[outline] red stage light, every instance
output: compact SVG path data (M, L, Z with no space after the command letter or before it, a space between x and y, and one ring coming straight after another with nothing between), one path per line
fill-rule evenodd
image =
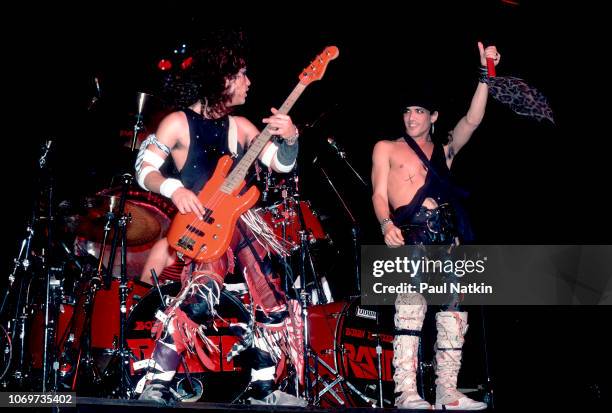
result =
M170 70L172 68L172 64L170 60L165 59L161 59L158 63L158 66L159 70L164 71Z
M193 58L191 57L189 57L185 59L181 62L181 68L184 70L191 66L192 62L193 64Z

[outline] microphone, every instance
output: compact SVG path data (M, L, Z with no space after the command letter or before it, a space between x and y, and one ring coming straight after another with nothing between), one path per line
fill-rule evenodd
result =
M94 81L97 93L97 97L100 98L101 96L101 92L100 85L98 77L94 77Z
M46 165L47 161L47 157L48 155L53 142L52 140L48 140L42 145L41 150L42 148L42 154L40 158L39 159L39 167L43 169Z
M347 158L346 154L342 147L334 140L333 136L329 136L327 139L328 144L333 148L336 153L347 165L352 171L359 180L364 186L368 187L368 185L360 174L356 171Z
M318 126L319 122L328 117L330 113L336 110L340 105L339 103L336 103L332 105L330 109L319 114L312 122L308 122L303 125L303 129L310 129L316 127L314 126Z
M345 157L345 152L340 145L336 142L332 136L329 136L327 139L328 144L334 149L338 156L344 159Z
M91 111L94 107L95 104L100 100L101 96L101 91L99 81L97 77L94 77L94 82L96 91L89 104L87 108L87 111Z

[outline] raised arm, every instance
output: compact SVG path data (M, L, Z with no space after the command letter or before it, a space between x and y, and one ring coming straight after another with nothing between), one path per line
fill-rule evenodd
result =
M444 148L447 159L447 163L449 167L458 151L468 142L474 132L480 124L484 116L488 97L488 84L479 81L477 87L466 115L461 118L451 133L451 140ZM501 57L495 46L490 46L485 49L482 43L478 42L481 66L486 66L486 58L492 58L496 66L499 62Z

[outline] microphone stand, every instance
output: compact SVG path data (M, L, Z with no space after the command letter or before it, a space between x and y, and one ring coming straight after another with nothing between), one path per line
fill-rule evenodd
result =
M341 150L337 150L338 155L350 169L357 178L365 187L369 186L362 177L355 169L350 162L349 162L345 152Z
M47 157L53 142L49 139L43 146L43 154L39 160L39 169L48 173L47 181L46 194L48 204L46 213L47 215L47 249L48 259L46 259L43 252L43 269L45 273L45 310L44 329L43 354L42 392L46 392L49 384L56 382L58 369L57 360L52 360L55 355L55 351L49 351L55 337L55 329L53 313L57 310L53 304L57 301L58 293L59 283L55 277L50 255L53 247L53 238L54 212L53 208L54 194L54 186L53 175L50 170ZM53 380L50 380L51 368L53 368L55 372Z
M351 223L352 227L351 231L352 233L352 239L354 254L355 282L356 280L356 295L360 295L361 291L360 278L360 255L359 242L360 232L358 223L350 209L338 191L324 168L320 165L317 166L339 200ZM317 164L317 157L313 161L313 165Z
M490 372L489 363L489 358L487 344L487 340L485 312L485 306L481 305L480 308L481 312L482 334L483 352L486 378L487 382L483 401L487 404L489 408L494 409L495 407L494 392L493 385Z

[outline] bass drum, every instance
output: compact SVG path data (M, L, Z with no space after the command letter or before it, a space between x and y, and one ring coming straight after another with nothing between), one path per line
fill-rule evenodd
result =
M327 384L317 383L316 393L320 399L320 405L324 407L353 406L357 407L379 405L378 360L376 350L378 336L382 347L381 368L384 407L394 407L394 387L392 367L393 352L394 324L394 306L361 306L358 297L351 301L338 302L311 307L308 316L310 331L310 345L318 359L318 375L328 384L342 376L342 381L326 391Z
M227 362L226 356L238 339L230 329L230 324L241 323L248 323L250 317L249 312L240 299L230 292L223 290L220 297L220 302L217 308L218 317L215 321L216 329L207 330L207 336L220 350L217 358L212 359L214 366L213 370L209 370L202 364L197 356L186 353L185 360L190 374L201 381L204 385L202 400L210 402L232 402L245 390L250 380L250 372L233 361ZM133 362L150 358L156 343L151 336L151 330L156 321L155 314L161 307L161 301L158 291L152 288L131 311L128 319L126 333L126 342L135 357L131 366L131 373L135 384L145 372L141 371L133 372ZM169 297L174 297L180 292L181 282L171 282L160 287L166 303ZM184 375L184 369L180 364L173 383L178 382Z

